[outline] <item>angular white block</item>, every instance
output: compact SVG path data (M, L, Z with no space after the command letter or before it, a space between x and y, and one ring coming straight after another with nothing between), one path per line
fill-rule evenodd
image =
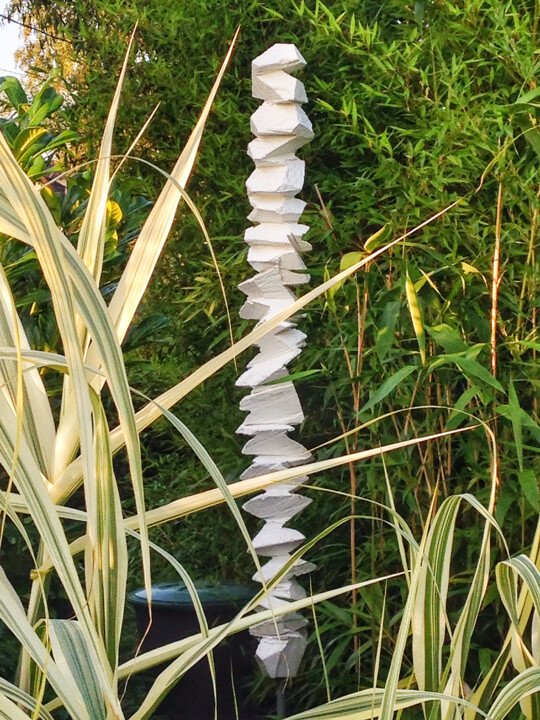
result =
M304 496L289 493L285 495L280 496L264 493L251 499L242 505L243 509L250 514L260 519L271 520L278 522L285 522L291 519L305 508L312 502L311 499Z
M274 349L271 357L265 358L262 352L256 355L248 364L248 369L253 370L259 373L263 372L272 374L277 371L287 366L301 351L302 347L298 346L288 347L284 345ZM256 383L258 386L260 383Z
M248 368L237 380L235 384L239 387L256 387L272 381L279 378L282 368L275 370L275 362L265 362L262 358L256 366ZM290 352L291 361L300 352L300 348L296 353Z
M248 455L256 455L262 457L276 457L294 461L308 461L312 456L305 447L291 438L285 433L272 431L263 433L253 437L243 446L242 453Z
M293 158L282 163L260 167L257 167L251 174L246 182L246 186L248 194L261 193L278 193L290 196L297 194L302 188L304 183L305 169L305 162L296 158Z
M286 382L273 386L263 386L254 388L251 393L240 401L240 409L249 413L244 422L246 426L254 425L259 426L280 423L292 426L299 424L303 421L304 417L297 393L292 382Z
M274 245L279 245L290 246L298 252L303 252L311 250L312 246L306 241L302 240L302 236L309 230L309 226L292 223L269 223L269 222L250 227L245 231L244 238L246 243L251 246Z
M263 273L260 273L239 284L239 289L251 299L269 300L280 299L296 299L295 295L282 284L278 268L273 268Z
M280 357L282 353L298 349L303 347L307 336L302 332L295 328L287 328L289 329L275 331L265 336L255 343L260 350L265 359L269 360L273 357ZM249 362L247 367L252 367L258 356Z
M298 198L289 198L278 193L272 194L255 194L247 197L253 209L248 218L250 221L262 223L274 223L278 222L293 223L297 222L305 209L306 203Z
M279 639L272 637L262 638L258 646L256 653L256 659L262 666L270 678L284 678L296 675L307 644L306 638L300 632L289 635L286 639Z
M308 142L310 138L296 135L286 135L282 134L273 136L257 137L249 143L247 153L256 164L258 166L271 165L275 163L279 163L284 160L293 158L296 151Z
M280 270L280 275L283 285L297 285L307 283L311 276L301 270L305 270L305 265L299 253L290 246L282 245L252 245L248 251L247 262L258 272L263 272L277 266Z
M285 309L295 301L291 300L278 300L265 302L248 300L241 308L239 314L241 318L246 319L259 320L261 321L269 319L280 312Z
M250 373L248 377L254 379L253 387L258 386L266 382L275 372L286 367L302 350L301 346L288 348L282 347L276 349L275 353L270 357L266 359L262 352L258 354L248 363L248 368L245 373ZM244 382L248 379L244 377ZM265 380L261 380L264 376Z
M293 601L302 599L306 597L306 593L303 587L295 580L288 580L280 582L273 590L271 595L274 597Z
M274 103L264 102L255 112L251 117L250 125L252 133L258 137L262 137L280 135L292 135L308 139L312 139L314 135L311 122L306 114L300 106L294 103Z
M275 619L275 621L270 620L254 627L248 630L253 637L260 638L272 636L282 637L303 629L309 622L297 613L290 613L283 618L283 616Z
M285 269L290 270L301 271L307 269L301 256L294 248L289 245L281 244L256 244L249 247L247 259L248 263L256 270L260 272L270 269L274 266L278 266L281 270Z
M282 269L281 274L284 284L288 286L294 287L294 286L307 283L310 279L310 275L301 273L295 270Z
M253 539L253 545L259 555L268 556L273 556L291 553L305 540L305 536L298 531L292 528L286 528L275 522L267 522L260 531Z
M265 582L270 582L282 569L290 559L290 555L281 555L272 558L261 567L262 575L257 571L252 578L254 581L261 582L263 578ZM296 562L289 570L283 579L294 577L309 573L317 568L314 564L301 559Z
M242 480L260 476L269 473L280 471L288 468L290 466L276 462L269 465L262 465L258 463L256 457L252 464L241 473L240 478Z
M276 43L252 61L252 72L255 74L262 74L279 70L291 72L301 69L306 65L306 62L294 44L288 43Z
M261 432L273 431L286 432L286 433L294 431L295 427L294 425L288 424L281 422L272 423L250 424L245 421L237 429L235 433L250 436L256 435Z
M302 476L302 477L283 482L277 483L273 486L268 487L264 492L268 495L272 495L276 497L280 497L284 495L296 492L303 483L308 482L309 476Z
M307 102L307 96L303 83L282 70L277 70L261 74L257 72L252 72L252 95L256 98L271 102L290 102L303 103Z
M240 402L240 409L247 412L256 413L262 406L267 404L269 408L265 411L271 419L285 412L288 417L292 416L300 418L297 422L301 422L303 418L303 412L299 401L294 384L290 381L285 381L276 385L258 388L254 388L251 394L242 398Z

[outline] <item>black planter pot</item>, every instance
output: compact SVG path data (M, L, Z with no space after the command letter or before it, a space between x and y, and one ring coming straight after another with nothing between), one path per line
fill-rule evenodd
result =
M253 720L264 717L270 708L255 707L248 699L249 685L254 676L255 668L254 653L256 644L247 630L231 636L213 650L216 683L218 720ZM152 590L152 624L143 642L142 651L147 651L200 632L198 620L189 594L184 583L157 583ZM182 677L161 703L159 710L173 720L191 717L195 720L213 720L215 709L214 693L208 661L205 657ZM213 627L231 620L253 595L253 590L240 585L225 584L217 587L200 582L197 590L209 627ZM139 638L143 637L147 630L149 619L146 591L142 589L128 594L128 601L134 608ZM163 670L162 666L153 670L154 675Z

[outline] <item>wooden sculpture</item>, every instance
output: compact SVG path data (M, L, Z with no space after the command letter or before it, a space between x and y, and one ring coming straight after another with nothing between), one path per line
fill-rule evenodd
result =
M264 102L251 117L251 129L256 138L248 145L248 153L255 163L255 169L246 182L249 201L253 209L248 219L257 224L245 231L245 240L249 247L247 259L257 274L239 286L247 298L240 312L241 317L263 322L295 301L294 287L310 280L300 254L312 248L302 237L309 228L298 222L306 204L295 196L303 187L305 164L293 153L313 137L312 125L300 104L308 101L303 84L289 73L303 67L306 62L293 44L275 44L252 62L252 93ZM239 407L249 413L237 432L250 437L242 453L254 456L251 466L242 474L243 479L301 464L310 459L310 453L288 435L305 418L292 381L283 381L288 375L287 366L301 351L306 336L289 319L257 343L259 351L237 382L239 386L252 388L251 393L242 399ZM288 522L311 502L296 491L307 478L302 478L269 489L245 503L243 508L265 522L253 541L258 554L269 559L262 567L263 578L268 581L288 562L291 553L306 539L301 533L287 526ZM296 612L274 621L266 622L250 631L259 639L257 658L271 678L295 676L306 645L305 619ZM312 564L302 561L296 563L263 603L266 608L304 597L305 591L295 578L314 569ZM253 579L262 582L257 572Z

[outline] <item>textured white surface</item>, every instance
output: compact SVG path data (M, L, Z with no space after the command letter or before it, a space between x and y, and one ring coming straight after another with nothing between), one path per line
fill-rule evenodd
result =
M246 187L249 194L258 193L279 193L289 196L293 196L301 190L304 184L305 166L305 162L294 157L283 162L256 168L249 177L246 183Z
M256 657L271 678L275 678L288 677L296 675L307 644L306 636L298 631L287 634L286 638L266 637L261 639L256 652Z
M274 103L264 102L251 117L251 131L257 137L262 137L278 135L292 135L304 138L307 140L312 139L314 135L311 122L302 108L295 103Z
M290 559L291 555L286 554L270 558L262 567L262 577L266 583L279 572L280 572ZM298 560L289 570L283 580L312 572L315 568L315 565L304 560ZM261 583L261 573L255 572L252 579Z
M253 544L258 554L271 557L278 555L291 553L305 540L305 536L298 531L292 528L284 527L278 522L272 521L268 521L253 539Z
M295 197L304 184L305 164L293 154L313 136L311 122L299 104L308 101L303 84L287 73L305 66L305 62L294 45L276 44L252 62L252 95L264 101L251 118L251 128L255 138L247 147L256 167L245 183L249 201L253 208L248 219L256 225L245 230L245 240L249 247L247 261L257 273L238 286L247 297L239 313L242 318L263 321L291 305L297 296L290 289L309 280L301 253L312 248L303 238L309 227L298 223L306 203ZM288 320L257 342L258 352L237 381L238 386L251 388L251 393L242 399L240 406L248 415L236 432L249 437L241 452L253 456L253 461L241 477L248 478L303 464L311 457L305 447L288 435L305 418L294 386L288 378L287 366L301 351L307 336L296 328L294 320ZM254 580L267 583L280 571L285 572L280 581L261 602L263 608L278 607L305 596L305 591L295 578L313 570L313 564L300 560L288 567L292 553L306 538L287 524L312 501L297 492L308 478L304 477L274 486L244 503L243 509L265 523L252 541L259 556L271 558L254 576ZM273 621L268 621L250 631L259 639L257 658L270 677L287 677L296 674L306 645L305 619L297 613L291 613ZM285 381L275 385L267 384L279 379Z
M248 219L253 222L267 223L286 222L296 223L300 218L307 203L297 198L292 198L276 193L261 194L248 195L249 201L253 208L252 212L249 214Z
M273 245L283 245L288 250L291 246L298 252L304 252L312 249L310 243L302 240L302 236L309 230L308 226L295 223L265 223L247 229L244 234L245 241L250 247L268 244Z
M303 629L309 622L297 613L292 613L287 616L286 621L281 618L276 618L276 622L268 621L251 629L249 633L258 638L267 637L276 637L276 625L277 631L279 637L283 637L290 633Z
M244 504L244 509L252 515L260 519L285 522L291 519L311 503L311 499L300 495L289 493L279 496L264 493L253 498Z
M271 165L293 157L295 152L307 142L309 138L293 135L282 135L257 138L251 141L248 147L248 154L252 159L259 166Z
M256 98L271 102L292 102L301 103L308 102L303 83L282 70L277 70L272 72L264 74L258 74L254 72L252 76L252 95Z
M267 50L252 61L252 70L253 74L264 74L278 70L282 70L290 72L303 68L307 63L297 48L293 44L285 43L276 43Z

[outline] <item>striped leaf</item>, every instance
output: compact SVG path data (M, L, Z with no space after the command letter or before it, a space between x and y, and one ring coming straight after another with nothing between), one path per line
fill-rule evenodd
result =
M38 667L46 674L48 682L59 696L64 698L64 704L75 720L92 720L88 713L79 689L69 676L65 676L51 657L41 640L27 620L23 607L15 591L6 576L2 568L0 568L0 619L13 634L29 654Z
M91 519L88 513L85 564L87 596L94 622L103 641L111 667L115 672L118 664L118 652L124 614L128 565L128 553L119 494L113 470L109 439L109 430L103 407L97 394L91 393L94 415L94 434L96 481L95 517Z
M85 640L85 635L76 621L68 620L51 620L49 624L49 637L54 658L57 665L65 677L71 679L71 684L79 689L89 717L93 720L106 720L107 712L99 680L95 671L96 659ZM114 717L122 717L121 711L117 710ZM64 693L60 697L64 700Z

